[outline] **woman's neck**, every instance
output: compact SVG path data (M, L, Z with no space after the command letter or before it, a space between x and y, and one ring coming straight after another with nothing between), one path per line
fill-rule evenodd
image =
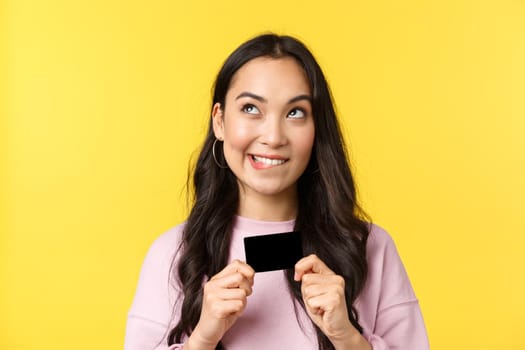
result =
M297 206L298 208L296 189L292 188L276 195L265 195L258 193L251 192L247 193L240 188L238 215L244 217L256 220L267 221L285 221L295 219L297 215Z

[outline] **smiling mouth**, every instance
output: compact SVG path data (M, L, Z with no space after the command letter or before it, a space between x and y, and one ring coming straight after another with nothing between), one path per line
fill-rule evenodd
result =
M255 163L261 163L267 165L272 165L274 166L283 164L288 160L286 159L272 159L254 155L251 155L251 157Z

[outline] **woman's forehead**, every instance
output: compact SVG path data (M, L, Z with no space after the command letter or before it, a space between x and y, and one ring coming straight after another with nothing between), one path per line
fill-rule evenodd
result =
M249 61L240 68L233 76L227 94L230 98L244 92L249 92L264 97L275 97L279 96L286 98L297 95L311 95L309 80L305 72L295 59L290 57L277 58L265 57L259 57Z

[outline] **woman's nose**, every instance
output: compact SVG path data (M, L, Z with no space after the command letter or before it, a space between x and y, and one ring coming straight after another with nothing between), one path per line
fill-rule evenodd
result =
M261 140L262 143L269 146L273 148L282 146L286 144L287 140L286 131L281 118L277 117L268 117L262 127Z

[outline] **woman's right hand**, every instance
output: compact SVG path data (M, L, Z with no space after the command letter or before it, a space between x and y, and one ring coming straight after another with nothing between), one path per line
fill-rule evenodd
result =
M221 271L214 276L204 285L202 307L199 321L187 342L185 348L186 350L207 349L214 349L225 333L235 322L242 313L246 305L247 298L252 292L255 271L247 264L238 260L234 260Z

